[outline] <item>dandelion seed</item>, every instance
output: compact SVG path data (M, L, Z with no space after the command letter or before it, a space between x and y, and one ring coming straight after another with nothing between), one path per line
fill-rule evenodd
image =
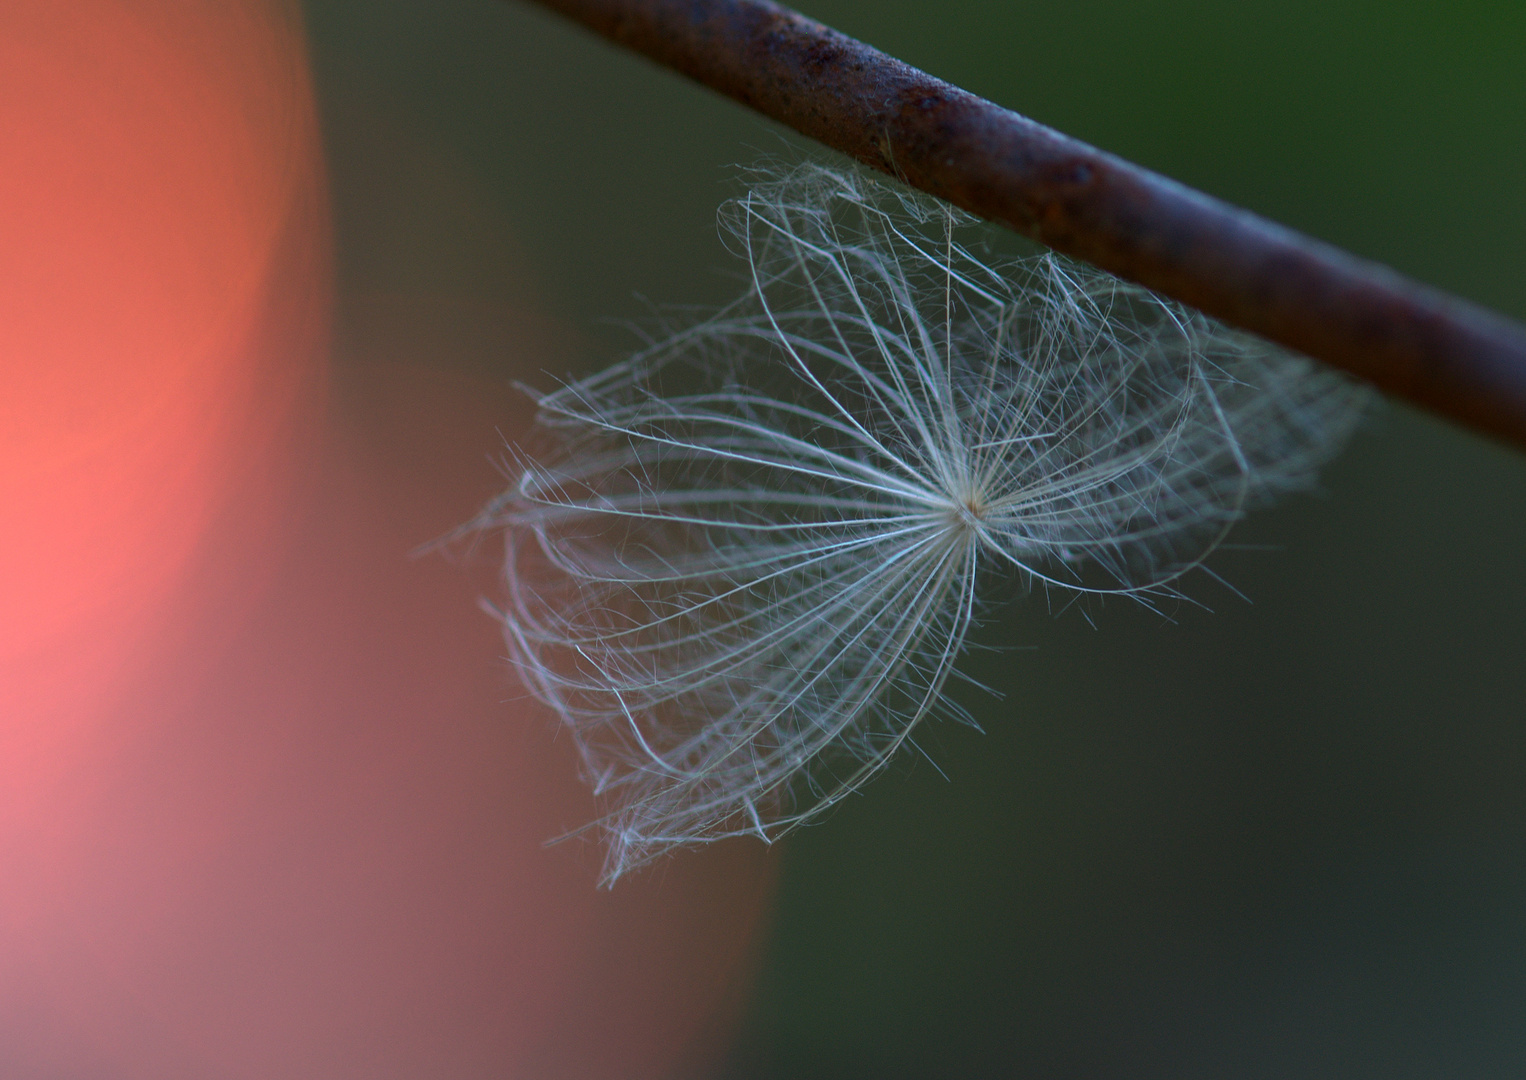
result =
M524 681L575 734L591 781L605 803L606 883L672 847L745 833L769 840L822 812L882 767L940 700L976 614L981 574L1014 575L1030 587L1067 593L1125 593L1148 604L1171 594L1248 507L1308 483L1353 427L1365 393L1342 377L1112 276L1056 256L987 264L964 246L984 226L954 210L858 172L811 165L761 182L722 210L722 224L750 269L750 288L730 306L603 372L540 397L534 452L518 456L519 480L473 523L506 535L506 638Z

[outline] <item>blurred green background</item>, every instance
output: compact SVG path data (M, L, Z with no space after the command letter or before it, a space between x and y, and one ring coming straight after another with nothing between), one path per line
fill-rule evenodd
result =
M939 768L909 757L822 823L787 840L775 930L727 1076L743 1080L828 1077L1522 1077L1526 1067L1526 459L1392 404L1378 411L1317 492L1253 518L1213 566L1245 599L1202 575L1169 620L1120 602L1053 617L1039 597L994 607L965 670L1003 695L954 689L988 732L934 724L920 740ZM720 302L734 293L737 267L715 239L714 207L736 189L732 166L784 151L788 140L771 124L525 5L504 0L306 0L338 221L341 376L357 379L380 352L532 381L600 366L635 344L621 320L641 320L654 304ZM1103 148L1522 319L1526 307L1526 4L1510 2L1091 0L1046 4L973 0L815 0L803 10L912 63Z

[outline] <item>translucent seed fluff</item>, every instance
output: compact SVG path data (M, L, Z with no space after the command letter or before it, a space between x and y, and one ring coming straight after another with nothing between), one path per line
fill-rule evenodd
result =
M600 373L543 395L531 440L514 454L515 483L472 526L501 532L507 549L500 617L522 681L571 731L602 804L606 883L673 847L749 833L769 840L822 812L881 768L939 702L977 611L979 581L1002 575L1051 592L1124 593L1152 603L1205 557L1246 509L1310 482L1354 426L1366 393L1337 374L1102 272L1056 256L987 261L972 253L989 227L931 200L854 170L809 165L763 179L720 212L724 233L747 267L749 283L737 301Z

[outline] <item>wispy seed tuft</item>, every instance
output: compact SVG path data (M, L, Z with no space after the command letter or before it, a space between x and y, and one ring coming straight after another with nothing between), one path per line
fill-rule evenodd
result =
M1353 427L1366 393L1341 376L1110 275L1057 256L985 262L969 250L988 227L935 201L858 172L812 164L761 181L721 210L723 228L750 270L750 286L734 303L599 374L542 396L532 446L516 455L517 480L473 525L502 531L507 549L502 623L520 676L572 731L605 810L606 884L672 847L748 833L770 840L820 813L879 770L939 702L977 611L977 578L1000 574L1059 593L1124 593L1149 603L1172 594L1246 509L1309 483Z

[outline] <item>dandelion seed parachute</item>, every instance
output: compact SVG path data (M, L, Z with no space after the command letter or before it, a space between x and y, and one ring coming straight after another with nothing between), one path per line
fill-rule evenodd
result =
M820 813L881 768L939 701L976 613L980 574L1014 574L1031 587L1161 598L1209 552L1246 508L1308 483L1353 427L1365 393L1341 376L1114 277L1053 255L988 264L965 246L985 226L945 205L857 172L810 164L762 181L722 209L721 222L750 269L750 287L735 303L599 374L541 397L534 446L517 456L518 481L472 524L506 536L505 637L525 683L575 734L590 780L605 801L606 883L672 847L750 832L769 840Z

